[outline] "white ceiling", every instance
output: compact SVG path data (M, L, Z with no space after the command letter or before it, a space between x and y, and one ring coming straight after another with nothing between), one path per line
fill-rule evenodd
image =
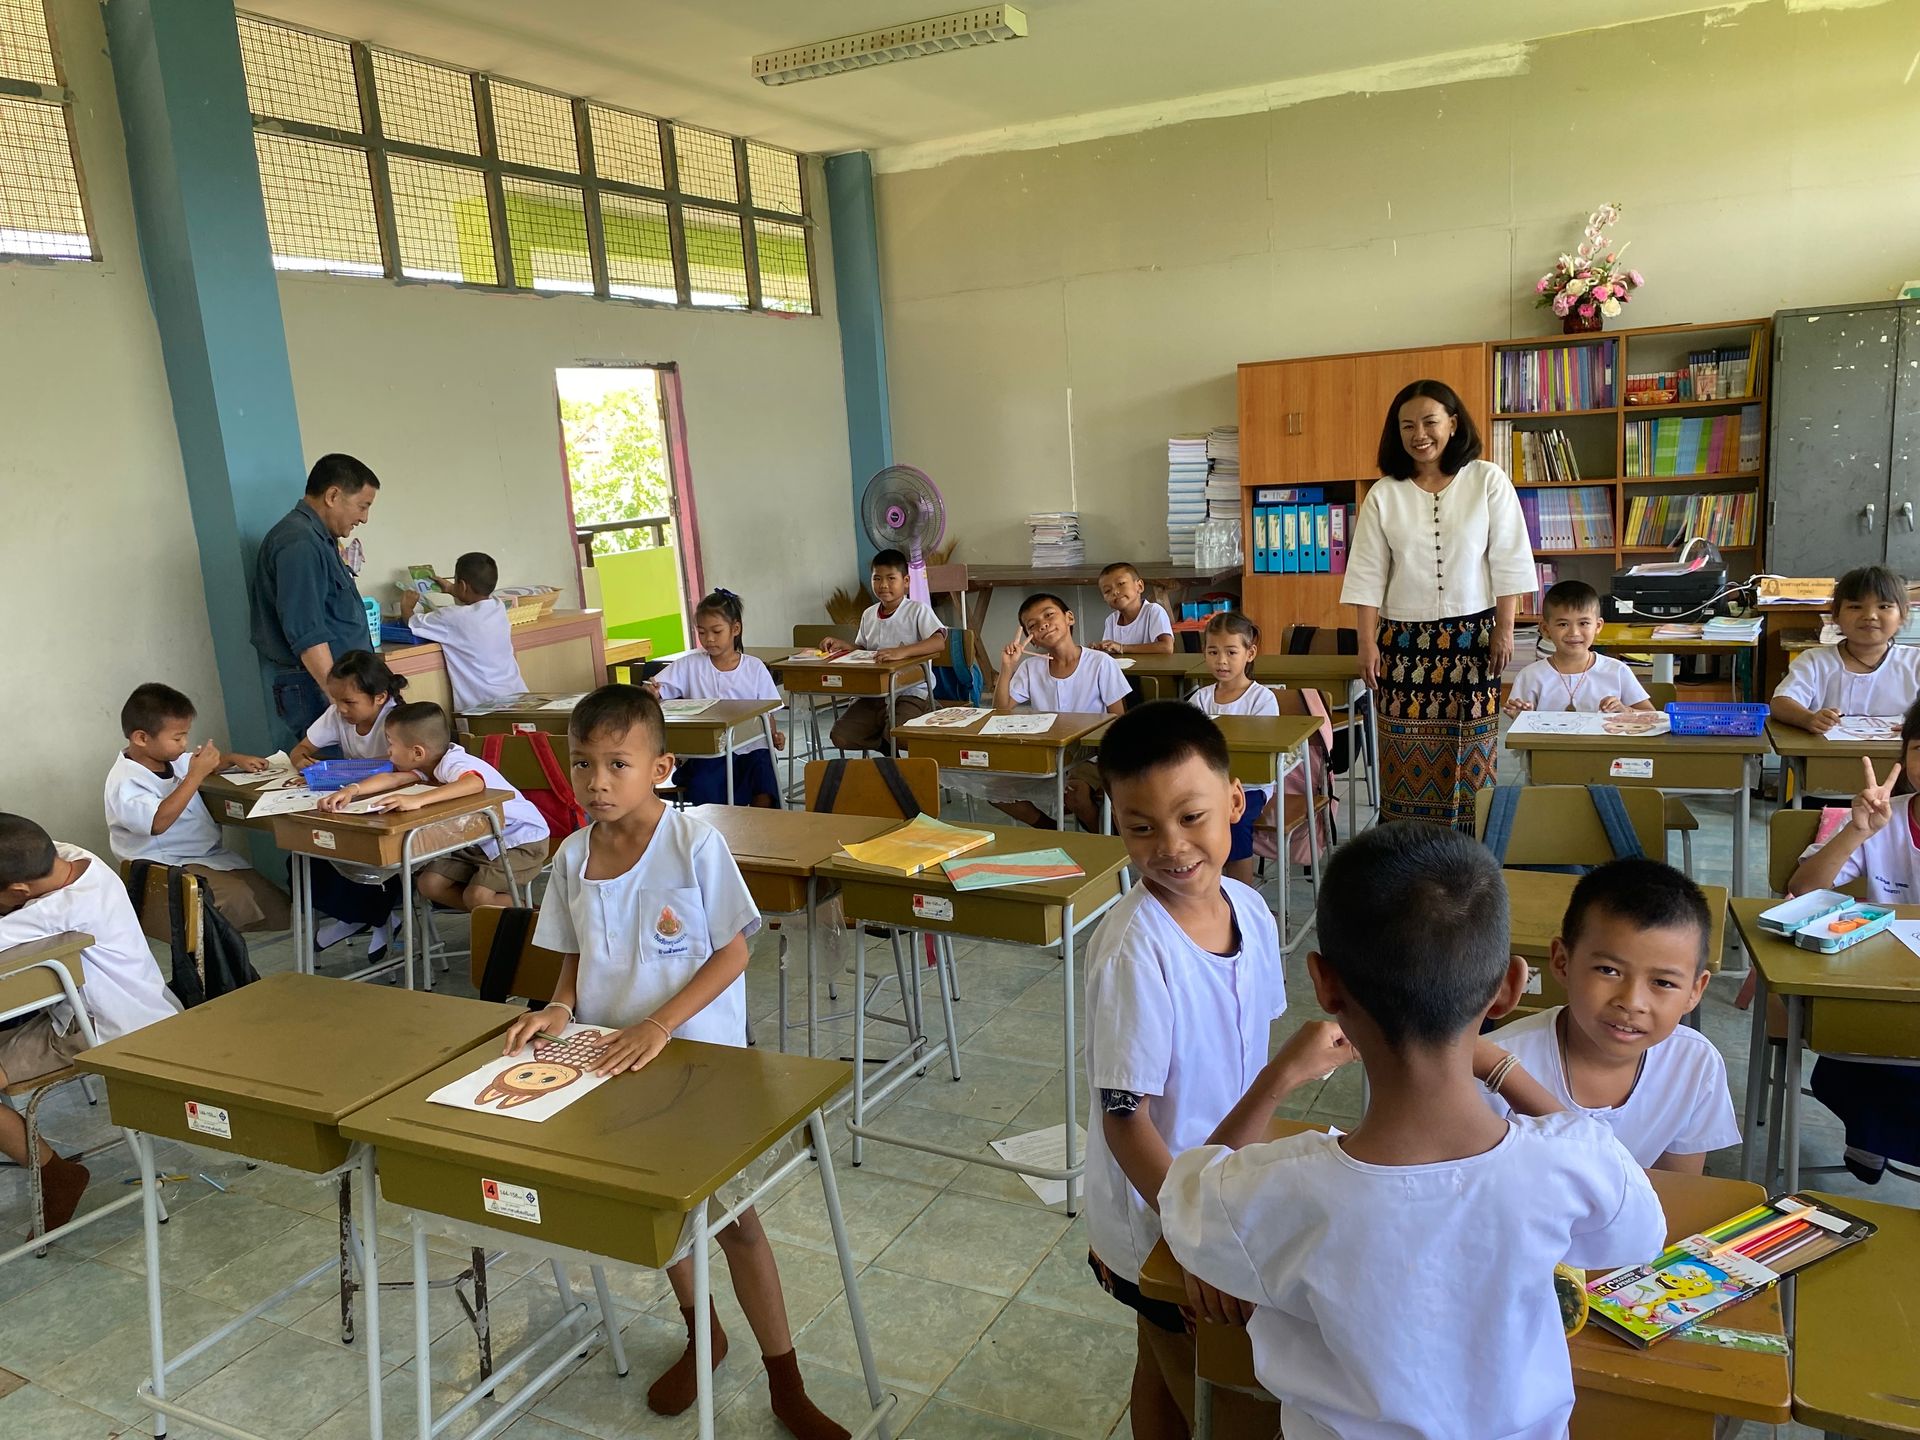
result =
M353 38L805 151L893 150L987 132L1039 127L1071 116L1380 67L1673 14L1742 8L1677 0L1586 0L1573 21L1567 8L1534 0L1050 0L1025 0L1029 38L776 88L764 87L748 75L752 54L960 9L962 0L354 0L241 0L241 7Z

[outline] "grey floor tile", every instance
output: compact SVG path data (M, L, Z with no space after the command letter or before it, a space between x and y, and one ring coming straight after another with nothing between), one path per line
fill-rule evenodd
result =
M1113 1326L1016 1301L1009 1306L937 1391L934 1398L1094 1440L1104 1437L1127 1400L1136 1348Z
M281 1330L201 1383L178 1393L180 1402L222 1421L264 1434L304 1436L346 1405L364 1401L367 1374L361 1356L292 1331Z
M862 1262L875 1258L939 1193L929 1187L870 1173L849 1164L836 1165L836 1176L851 1251ZM794 1191L761 1213L764 1227L776 1242L786 1240L818 1250L830 1249L833 1240L822 1195L810 1188Z
M152 1373L145 1307L44 1373L43 1384L68 1398L130 1423L150 1414L136 1398L136 1390ZM169 1357L176 1356L237 1317L242 1312L184 1292L167 1291L163 1300L164 1339ZM169 1392L178 1396L281 1333L277 1327L256 1319L169 1375Z
M883 1269L955 1283L1003 1297L1012 1297L1024 1284L1067 1228L1067 1218L1050 1211L1032 1209L962 1194L943 1194L927 1207L874 1262Z
M1088 1264L1089 1248L1084 1215L1076 1219L1037 1267L1015 1297L1024 1303L1061 1311L1122 1328L1131 1333L1135 1327L1134 1312L1121 1305L1096 1285Z
M914 1423L914 1430L903 1432L902 1440L996 1440L1058 1440L1061 1436L1073 1433L1041 1428L956 1404L944 1398L936 1398L927 1402Z
M877 1372L884 1385L899 1385L923 1394L932 1393L998 1315L1006 1302L983 1292L870 1267L860 1275L860 1292ZM800 1334L797 1347L804 1366L824 1365L851 1375L861 1374L859 1356L847 1310L842 1306L831 1306Z
M0 1398L0 1434L43 1440L102 1440L118 1432L119 1426L114 1419L98 1411L89 1409L40 1386L29 1384Z

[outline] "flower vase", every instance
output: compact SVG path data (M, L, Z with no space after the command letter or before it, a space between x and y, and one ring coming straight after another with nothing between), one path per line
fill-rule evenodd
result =
M1590 317L1582 317L1577 310L1566 315L1563 320L1563 333L1569 335L1600 332L1603 328L1604 316L1596 310Z

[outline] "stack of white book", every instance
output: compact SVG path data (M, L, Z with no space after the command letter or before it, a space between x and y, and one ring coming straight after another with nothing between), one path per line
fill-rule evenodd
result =
M1218 426L1209 432L1206 443L1209 473L1206 489L1208 519L1237 519L1241 517L1239 435L1237 426Z
M1176 565L1194 563L1195 530L1207 517L1207 483L1208 477L1207 436L1202 433L1171 437L1168 442L1168 518L1169 560Z
M1082 565L1085 561L1085 545L1080 532L1078 511L1032 513L1027 516L1027 524L1030 532L1032 565L1036 567L1061 567Z

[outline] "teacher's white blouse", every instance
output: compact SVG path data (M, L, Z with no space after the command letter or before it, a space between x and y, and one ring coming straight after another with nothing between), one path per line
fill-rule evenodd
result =
M1373 484L1359 510L1341 596L1342 604L1377 607L1384 618L1403 621L1429 621L1476 614L1492 607L1498 596L1533 593L1539 586L1525 523L1512 482L1495 464L1476 460L1465 465L1441 493L1429 494L1410 481L1383 479Z

